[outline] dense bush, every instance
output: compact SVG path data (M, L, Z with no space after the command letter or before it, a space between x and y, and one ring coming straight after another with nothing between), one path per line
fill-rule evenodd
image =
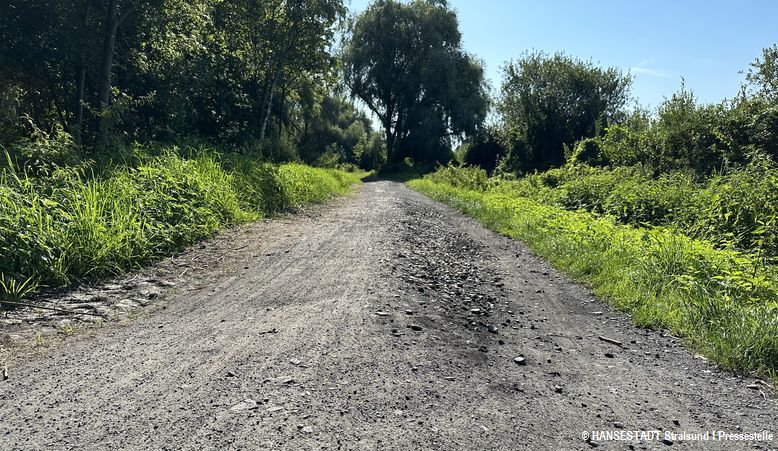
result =
M238 155L220 155L206 151L181 153L171 150L154 157L141 157L135 166L122 165L94 172L74 169L57 168L45 177L32 176L24 167L18 167L10 160L0 174L0 277L0 297L14 297L11 288L28 280L45 287L60 287L85 278L110 273L117 273L206 237L223 227L269 215L310 202L321 202L336 193L342 193L359 180L357 174L331 169L313 168L298 164L271 165Z
M733 100L711 105L698 105L692 93L684 88L663 102L654 115L642 110L633 111L621 122L608 126L600 136L578 142L567 162L597 165L626 166L640 164L649 166L657 173L670 172L680 170L691 171L701 176L708 176L729 167L744 166L757 155L778 156L778 104L761 97L742 95Z
M601 68L588 61L580 60L561 53L550 55L541 52L527 53L515 61L509 61L503 68L503 77L497 109L502 122L503 132L509 155L505 163L511 171L523 171L542 170L560 166L565 162L565 147L574 145L578 140L596 136L599 129L613 122L626 102L632 77L616 68Z
M446 167L428 176L430 180L458 187L499 193L518 198L523 197L570 210L585 210L599 214L606 214L623 224L661 226L675 228L690 236L707 240L722 248L734 248L747 252L754 252L769 260L778 257L778 166L767 158L756 160L745 167L704 179L689 171L675 171L654 176L651 168L644 166L605 168L595 168L585 165L570 165L514 180L487 179L472 168Z
M489 180L485 170L470 166L460 167L450 164L447 166L440 166L438 170L427 175L430 180L439 183L446 183L453 186L467 189L483 191L487 189Z

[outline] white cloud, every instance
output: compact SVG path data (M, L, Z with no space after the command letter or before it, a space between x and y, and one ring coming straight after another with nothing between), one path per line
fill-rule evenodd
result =
M670 78L673 76L666 71L658 69L647 67L653 60L645 60L640 63L636 66L632 67L629 69L631 73L661 78Z

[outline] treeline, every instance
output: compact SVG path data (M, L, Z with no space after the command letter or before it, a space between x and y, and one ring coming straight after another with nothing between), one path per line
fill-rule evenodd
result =
M562 54L530 53L505 65L499 98L496 104L497 121L477 137L464 143L457 151L457 158L464 163L478 165L492 173L498 166L501 174L525 174L576 163L602 167L642 165L657 174L683 170L703 177L744 166L754 160L765 156L774 160L778 154L778 45L763 49L763 53L748 69L744 85L732 98L713 104L699 104L693 93L682 84L680 90L664 100L653 112L639 106L629 108L632 76L615 68L605 68Z
M127 144L201 142L275 161L300 160L324 165L349 164L372 168L383 163L384 151L380 134L373 133L371 120L350 101L340 82L334 45L336 33L345 25L346 10L342 0L11 0L0 3L0 145L16 156L68 164L80 157L116 157Z

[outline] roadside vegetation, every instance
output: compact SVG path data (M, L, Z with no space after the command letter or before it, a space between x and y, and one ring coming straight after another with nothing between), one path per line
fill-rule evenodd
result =
M261 218L344 193L367 171L379 167L386 158L381 134L373 130L370 118L356 107L337 78L338 69L332 49L335 33L345 25L346 9L341 0L249 2L157 0L62 1L10 0L0 4L0 76L0 302L4 308L42 289L55 289L133 268L207 237L224 227Z
M4 307L44 288L57 288L104 275L118 273L202 239L223 227L263 217L343 193L364 174L392 165L447 163L453 138L475 133L486 117L488 102L481 63L462 49L456 13L444 2L417 1L408 3L378 0L352 21L342 0L275 0L271 1L155 0L62 1L13 0L0 4L0 66L0 297ZM366 110L378 115L383 130L376 130ZM335 39L339 33L346 39L339 50ZM386 58L401 52L409 58Z
M408 184L415 189L475 217L496 231L523 241L562 270L593 287L597 294L630 314L638 325L667 329L683 337L702 354L724 366L776 378L778 369L778 163L778 99L776 70L778 47L766 48L748 71L745 85L734 99L711 105L698 105L692 92L683 86L654 111L625 108L631 76L562 55L529 54L506 66L498 107L499 119L478 139L464 143L457 151L457 159L466 166L450 165Z
M472 177L472 183L463 183L471 169L449 169L409 183L411 187L480 220L495 231L526 242L533 250L563 271L593 287L595 293L631 315L637 325L667 329L683 337L702 354L724 366L775 377L778 364L778 277L775 266L765 265L761 255L716 247L712 242L689 237L676 228L621 225L614 216L596 214L583 210L567 210L559 206L550 205L513 191L510 182L486 181L484 173Z
M17 165L7 153L6 165L0 171L0 255L0 301L10 306L27 295L44 288L59 288L100 276L117 274L206 238L225 227L269 216L315 202L322 202L337 194L344 194L354 184L359 182L361 174L334 169L316 168L294 163L277 164L265 163L237 154L218 153L212 150L167 148L154 151L135 149L132 162L102 168L88 165L48 168L46 175L35 174L35 167Z

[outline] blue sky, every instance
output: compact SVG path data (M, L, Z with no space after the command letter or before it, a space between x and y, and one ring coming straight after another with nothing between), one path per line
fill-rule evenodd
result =
M735 96L743 79L743 73L764 48L778 42L778 1L758 0L677 0L673 1L663 0L449 0L449 4L458 12L465 49L485 62L487 76L494 88L498 88L501 78L500 66L507 60L519 57L525 50L563 51L578 58L589 59L598 65L618 67L635 75L632 93L643 106L656 106L680 87L682 76L701 102L715 102ZM361 11L369 4L370 0L351 0L351 12Z

